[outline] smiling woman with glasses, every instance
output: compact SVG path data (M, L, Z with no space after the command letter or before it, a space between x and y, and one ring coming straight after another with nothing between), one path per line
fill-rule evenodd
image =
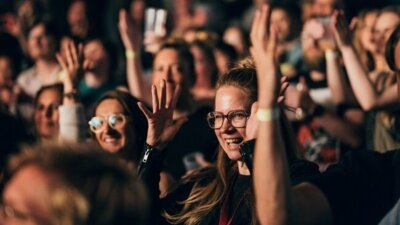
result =
M261 121L278 120L282 125L287 147L287 157L289 161L291 177L294 184L307 177L318 173L318 168L315 164L298 159L296 152L296 143L288 140L294 140L293 135L285 122L284 115L280 115L280 109L269 112L261 110L256 115L257 103L257 83L256 70L250 59L242 62L219 79L216 90L216 95L214 105L214 111L208 113L207 118L209 126L214 132L219 142L219 148L216 163L205 168L196 170L181 179L177 186L158 202L152 203L154 216L151 224L177 224L194 225L219 224L230 225L246 224L253 225L257 224L254 207L254 197L252 187L252 162L254 141L257 124ZM149 192L152 193L152 199L157 200L158 190L154 189L159 182L157 173L161 168L165 144L159 139L168 140L174 135L168 135L178 122L173 123L169 121L163 123L157 120L166 116L156 116L163 110L171 110L169 106L158 106L153 104L153 108L161 108L152 112L147 110L146 115L149 125L149 134L146 141L149 146L141 162L139 172L143 180L147 183ZM153 102L166 102L162 100L153 100ZM163 218L157 217L159 211ZM161 97L153 94L153 98ZM151 138L152 136L157 137L163 138ZM157 135L153 134L158 131ZM159 218L162 222L157 221Z
M216 111L208 113L207 118L208 123L211 129L220 129L223 125L225 117L226 118L230 125L231 125L236 128L241 128L246 127L246 123L250 115L249 113L243 110L234 110L229 112L225 115L224 114L220 112L216 112Z
M138 100L128 93L121 91L110 91L105 94L98 102L94 109L94 115L88 123L95 139L102 149L108 152L120 154L124 159L136 165L141 153L146 138L147 128L147 122L143 114L140 110L137 105Z

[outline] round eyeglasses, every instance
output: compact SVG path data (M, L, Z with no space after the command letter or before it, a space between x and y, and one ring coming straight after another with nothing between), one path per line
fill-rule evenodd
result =
M207 116L208 125L213 129L219 129L223 126L224 118L227 118L228 121L233 127L238 128L242 128L246 127L246 123L248 119L249 115L249 113L243 110L232 110L234 111L230 111L225 115L220 112L209 112Z
M104 130L107 124L112 128L115 129L119 129L123 127L126 123L127 119L128 119L126 115L120 114L112 114L107 117L107 118L103 116L96 116L91 119L88 123L92 132L97 133L98 133Z

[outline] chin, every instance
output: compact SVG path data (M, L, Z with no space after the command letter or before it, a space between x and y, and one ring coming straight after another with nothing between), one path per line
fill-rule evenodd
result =
M225 151L225 152L230 160L237 161L241 159L242 157L240 153L239 149L234 151L232 150Z
M103 150L109 153L117 153L121 151L122 147L113 145L106 144L102 144L101 146Z

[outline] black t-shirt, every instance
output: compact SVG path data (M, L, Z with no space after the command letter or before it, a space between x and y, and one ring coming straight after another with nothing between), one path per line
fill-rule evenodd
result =
M252 219L252 210L251 205L253 204L253 200L248 188L246 188L252 185L252 180L251 176L238 175L231 190L228 210L230 216L236 207L237 210L232 219L232 225L249 225ZM171 214L175 214L179 212L183 206L177 202L183 202L189 195L195 181L181 184L173 191L166 196L162 201L162 208ZM303 160L296 160L290 163L289 170L291 182L294 185L303 182L308 179L319 174L318 167L316 164ZM220 213L222 207L222 203L213 209L204 217L200 223L200 225L205 225L218 224ZM216 178L216 174L217 172L215 168L207 168L202 170L209 174L209 176L199 182L202 185L206 185L214 179ZM162 224L168 224L165 220Z
M359 224L368 225L377 224L383 217L393 206L399 197L400 185L400 151L396 150L388 153L380 154L376 152L364 151L354 151L347 153L338 164L330 166L326 172L310 180L316 186L322 191L329 202L334 218L335 224Z

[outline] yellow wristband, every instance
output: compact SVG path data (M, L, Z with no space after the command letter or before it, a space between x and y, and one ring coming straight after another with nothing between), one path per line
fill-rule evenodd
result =
M327 59L336 59L338 57L338 53L336 51L332 50L327 50L325 53L326 60Z
M128 59L132 59L136 57L137 55L137 53L135 51L131 50L126 50L125 53L126 58Z
M280 114L280 109L277 107L275 107L271 109L266 109L260 108L257 110L256 117L258 121L264 122L268 122L279 118Z

